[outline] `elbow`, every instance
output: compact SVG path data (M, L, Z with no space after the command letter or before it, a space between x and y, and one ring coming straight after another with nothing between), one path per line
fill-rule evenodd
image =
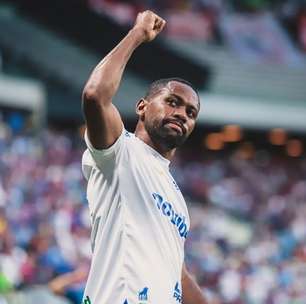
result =
M100 86L92 85L86 85L83 91L82 95L82 99L84 103L88 103L86 102L93 103L105 104L109 102L110 102L113 96L113 91L111 87L112 86L108 86L98 85Z
M83 91L82 96L83 103L84 102L94 102L99 100L99 94L98 89L92 86L86 86Z
M101 105L97 92L91 88L85 88L82 94L82 109L85 115L85 117L90 117L95 113L99 112Z

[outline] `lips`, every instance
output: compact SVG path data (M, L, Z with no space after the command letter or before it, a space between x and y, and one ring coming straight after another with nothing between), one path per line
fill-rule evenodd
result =
M184 135L186 132L186 130L182 123L176 120L167 120L166 119L165 124L167 124L171 126L176 129L179 129Z

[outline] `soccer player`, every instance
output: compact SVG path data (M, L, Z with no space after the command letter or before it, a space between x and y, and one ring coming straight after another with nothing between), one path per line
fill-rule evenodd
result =
M187 81L176 78L158 80L151 85L145 97L136 104L138 123L134 134L126 131L119 113L113 104L112 99L118 88L125 67L134 50L143 43L151 41L162 31L166 22L151 11L146 11L138 15L134 26L125 37L94 69L83 91L83 106L86 123L85 139L87 147L82 160L82 170L88 182L87 195L92 222L92 240L93 254L91 267L84 295L83 304L207 304L200 289L186 269L184 262L184 242L188 234L190 222L185 201L177 185L169 171L169 164L177 147L183 144L194 128L200 106L198 94Z

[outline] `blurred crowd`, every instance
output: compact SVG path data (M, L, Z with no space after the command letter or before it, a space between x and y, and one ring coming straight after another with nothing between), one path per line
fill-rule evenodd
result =
M251 157L236 151L219 156L209 153L202 155L180 154L173 163L172 171L188 201L191 218L191 230L186 242L186 258L187 266L197 279L210 301L215 304L255 304L306 303L306 158L291 159L278 156L266 150L259 150ZM64 295L74 303L80 303L91 256L90 241L90 224L85 193L85 182L81 172L81 157L84 147L80 137L66 132L46 130L34 136L13 128L10 124L0 121L0 293L46 283L54 292Z
M75 146L69 135L45 130L37 136L22 134L8 124L1 122L0 127L0 292L8 291L14 288L21 288L38 284L48 284L54 277L73 271L79 271L81 267L87 270L91 256L90 239L90 225L84 187L84 181L80 167L82 149ZM84 277L79 286L77 280L73 286L68 286L64 292L72 298L77 303L81 303L84 281Z
M268 151L260 150L250 159L246 159L245 155L238 153L223 156L218 159L214 158L181 162L179 166L175 166L176 175L184 193L189 194L190 201L206 202L205 206L197 204L190 204L190 210L192 222L192 229L186 244L187 263L210 298L216 303L229 303L233 304L254 303L306 303L306 159L293 160L275 155L270 155Z
M168 38L184 40L192 42L194 41L219 45L227 46L248 62L260 62L281 63L297 67L303 60L302 53L306 51L306 0L300 0L225 0L181 0L177 1L171 0L164 1L154 0L141 1L135 0L88 0L89 4L95 11L109 15L121 24L130 26L134 21L138 12L148 9L152 9L163 17L168 22L163 33Z

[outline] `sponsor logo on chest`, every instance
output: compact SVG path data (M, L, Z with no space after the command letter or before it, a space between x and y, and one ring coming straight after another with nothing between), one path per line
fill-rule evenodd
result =
M171 203L165 200L164 200L163 196L159 194L154 192L152 195L155 201L156 205L156 206L163 216L167 217L169 219L170 223L174 225L176 228L180 237L184 238L186 239L188 232L188 225L187 227L185 216L184 216L180 214L176 211Z

